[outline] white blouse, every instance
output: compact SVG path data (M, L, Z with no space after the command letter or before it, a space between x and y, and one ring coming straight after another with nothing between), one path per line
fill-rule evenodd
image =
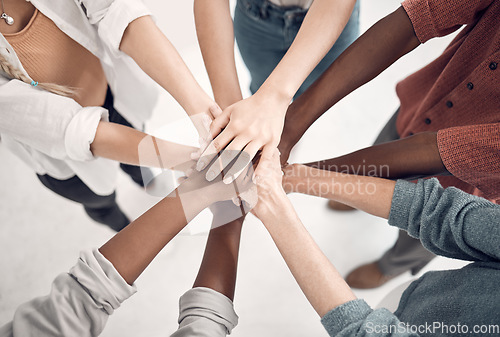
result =
M94 139L99 120L107 120L107 111L101 107L82 107L72 99L53 94L17 80L13 80L0 72L0 132L2 141L5 145L39 174L47 174L57 179L68 179L76 174L94 192L101 195L108 195L115 191L118 163L104 158L94 158L90 150L90 145ZM135 63L132 59L118 49L124 32L130 22L142 16L151 15L141 0L31 0L33 5L56 24L62 31L100 59L109 85L114 96L114 106L134 127L142 129L144 122L150 117L158 96L157 86ZM20 69L28 76L14 50L4 37L0 33L0 53L14 66Z
M111 263L96 249L82 252L75 266L67 273L60 274L54 281L49 295L36 298L18 307L12 321L0 327L0 337L98 337L104 329L109 317L126 300L137 291L136 285L128 285ZM179 302L179 329L170 337L226 337L238 323L238 317L234 310L233 302L222 294L211 289L199 287L187 291L181 298Z
M114 267L98 250L82 252L76 265L67 273L60 274L53 282L50 294L47 296L36 298L18 307L12 321L0 328L0 337L54 337L58 336L73 337L91 337L100 335L104 328L110 315L127 299L137 291L135 286L128 285Z

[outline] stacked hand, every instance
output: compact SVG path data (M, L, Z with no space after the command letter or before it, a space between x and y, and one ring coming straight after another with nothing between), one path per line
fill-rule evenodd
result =
M220 115L216 116L210 127L210 136L214 139L207 147L198 161L197 168L199 172L208 167L206 175L207 180L214 180L226 168L230 167L225 175L224 182L229 183L241 174L256 155L258 151L262 150L261 157L261 162L265 162L271 159L279 143L284 121L284 115L289 102L260 95L257 93L252 96L236 103L225 109ZM259 175L262 167L258 164L255 174ZM212 160L218 156L217 160Z
M262 158L259 164L261 169L255 177L255 182L257 186L258 201L252 211L258 218L264 221L265 217L270 214L274 214L279 211L284 201L288 201L288 200L282 186L283 174L281 168L279 151L275 149L271 158L267 159Z

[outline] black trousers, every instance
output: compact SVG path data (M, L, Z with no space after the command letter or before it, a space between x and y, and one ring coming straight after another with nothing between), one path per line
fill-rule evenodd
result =
M95 221L108 226L118 232L130 223L129 219L121 210L116 202L116 194L114 191L111 195L103 196L94 193L77 175L65 180L56 179L48 175L37 175L42 184L54 192L63 197L78 203L82 204L87 214ZM107 94L103 107L109 111L109 121L115 123L131 127L133 126L115 110L113 106L113 96L109 88ZM126 173L140 186L144 186L144 182L142 176L140 167L126 164L120 164L121 169Z

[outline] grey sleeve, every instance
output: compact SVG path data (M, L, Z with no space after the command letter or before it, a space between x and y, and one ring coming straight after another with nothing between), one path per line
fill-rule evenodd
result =
M21 337L76 336L82 337L91 336L98 336L104 328L108 318L122 303L136 291L135 287L127 284L110 263L96 250L82 253L76 265L71 269L70 273L61 274L54 280L50 294L44 297L37 298L20 306L15 313L13 321L0 330L0 333L6 333L6 336Z
M330 336L347 337L366 337L370 336L377 337L386 337L390 336L399 337L416 337L419 335L410 332L406 324L402 322L391 312L384 308L373 310L364 300L358 299L343 304L332 310L322 317L321 322Z
M389 219L389 224L407 231L410 236L420 239L425 248L438 255L464 260L481 261L500 261L500 255L500 206L482 198L474 196L452 187L444 189L436 178L427 180L419 180L416 184L404 181L398 181L395 187Z
M238 317L235 312L232 301L228 298L220 293L208 288L199 287L188 290L180 299L179 326L178 330L171 335L171 337L226 337L238 323Z

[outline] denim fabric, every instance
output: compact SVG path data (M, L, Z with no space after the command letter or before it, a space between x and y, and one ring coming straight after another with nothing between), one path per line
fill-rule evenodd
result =
M237 43L244 62L249 70L251 75L250 91L254 94L277 65L291 45L308 11L299 7L283 7L277 6L267 0L238 0L234 16L234 30ZM359 2L358 0L348 23L332 48L306 79L296 94L295 98L304 92L330 65L359 35Z

